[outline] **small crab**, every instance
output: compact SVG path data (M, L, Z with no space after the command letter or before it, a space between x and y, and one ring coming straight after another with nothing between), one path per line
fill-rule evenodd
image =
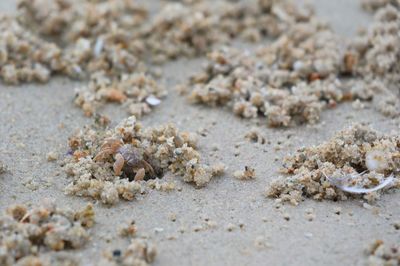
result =
M110 138L106 139L102 146L100 151L94 158L95 161L103 161L112 154L115 160L113 168L115 175L119 176L123 173L127 178L132 179L136 181L144 180L147 173L151 178L155 177L155 172L152 166L144 159L145 153L142 149L135 147L131 144L125 144L119 139Z

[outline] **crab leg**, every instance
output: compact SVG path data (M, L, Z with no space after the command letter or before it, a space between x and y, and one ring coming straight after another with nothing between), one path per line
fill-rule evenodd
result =
M146 173L144 168L140 168L136 173L136 174L134 178L135 181L140 181L144 180L144 178Z
M149 171L150 176L153 177L155 176L155 173L153 167L147 162L143 160L143 162L142 162L144 166L144 168L145 168L148 173Z
M118 176L121 175L122 169L124 165L125 161L123 157L120 153L117 153L115 156L115 161L113 165L114 174Z

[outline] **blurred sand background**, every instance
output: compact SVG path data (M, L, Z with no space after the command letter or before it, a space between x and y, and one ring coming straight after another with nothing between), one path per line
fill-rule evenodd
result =
M121 202L115 206L109 207L95 203L96 219L97 223L92 230L92 239L85 248L73 252L80 256L83 265L94 265L104 248L121 248L129 243L117 236L117 227L133 219L137 222L139 235L146 235L158 245L158 255L154 265L361 265L366 261L362 250L375 239L381 239L393 244L400 239L400 232L395 230L393 223L400 220L400 193L385 194L372 208L363 208L363 202L358 200L338 202L307 200L296 207L288 205L276 210L274 200L265 198L263 194L265 186L278 175L277 171L281 164L280 158L302 146L316 144L328 139L337 131L355 122L365 122L386 133L399 129L399 119L393 120L385 118L371 108L356 111L348 104L341 104L336 109L323 112L320 125L284 129L270 129L261 121L248 121L236 117L226 110L191 105L173 90L174 86L182 82L192 73L200 68L203 59L182 59L163 66L165 84L169 91L169 95L156 110L142 119L143 125L152 126L172 122L183 130L197 131L202 128L209 130L207 136L200 138L200 149L208 161L216 160L208 156L214 144L219 145L218 158L230 168L225 175L215 179L206 188L198 189L177 179L178 186L182 187L182 191L164 192L152 191L132 202ZM13 203L37 204L44 198L55 199L60 206L81 207L91 200L84 198L65 196L63 190L69 180L57 162L47 162L46 153L54 151L63 156L67 150L67 140L74 130L92 122L73 104L74 89L79 83L63 78L53 78L47 85L33 84L15 87L0 85L0 158L8 167L10 171L0 177L0 212ZM331 23L337 33L350 38L360 27L369 25L370 16L362 11L357 0L314 0L318 15ZM244 140L244 136L252 126L257 126L273 144L260 145L245 142L239 149L240 155L234 156L234 144ZM244 182L232 178L233 172L242 168L246 165L256 168L257 178L253 181ZM127 115L124 109L111 105L104 110L114 124ZM1 0L0 12L15 12L15 0ZM196 226L203 225L206 218L218 223L216 228L198 232L193 230ZM274 150L274 141L290 138L292 144L279 151ZM306 220L306 210L314 208L316 218L312 221ZM266 240L267 247L259 249L253 243L262 237ZM238 227L231 233L225 229L230 222L235 225L244 224L242 230ZM160 3L153 1L143 1L155 11ZM168 218L174 212L178 218L174 223ZM334 214L337 207L341 207L341 215ZM290 215L289 222L284 219L284 212ZM175 236L177 240L169 240L169 236Z

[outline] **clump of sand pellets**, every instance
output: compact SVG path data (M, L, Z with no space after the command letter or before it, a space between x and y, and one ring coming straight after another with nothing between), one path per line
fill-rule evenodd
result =
M390 245L386 244L384 241L380 240L375 240L365 251L365 253L368 258L367 259L366 264L371 266L376 265L400 265L400 247L398 244Z
M312 198L316 200L344 200L362 194L368 200L373 200L378 196L377 191L393 187L400 188L400 181L398 177L400 169L400 137L382 134L366 126L357 124L349 128L339 132L330 140L319 145L300 149L293 155L285 158L281 172L287 175L274 180L267 188L266 195L269 197L278 198L296 205L305 198Z
M70 257L63 255L59 251L71 249L78 249L85 245L89 239L88 228L92 227L94 223L94 213L92 205L88 205L83 209L79 211L74 211L57 207L54 203L45 202L41 207L29 208L23 205L14 205L8 208L3 216L0 217L0 264L5 266L12 265L55 265L51 263L72 263L73 261Z
M365 10L370 12L374 12L383 7L390 4L396 5L400 5L400 2L397 0L362 0L361 3L362 6Z
M231 48L225 48L209 54L209 62L203 72L192 77L189 86L191 90L189 98L193 103L200 103L212 106L226 106L239 116L246 118L266 117L267 124L272 127L286 127L304 123L317 123L323 108L334 108L343 98L343 84L333 75L341 65L336 59L327 63L321 62L320 72L300 61L294 61L290 64L279 69L271 66L279 62L278 58L268 62L259 57L246 51L242 51ZM300 53L305 54L309 52L305 50Z
M375 11L373 21L369 27L353 40L349 48L348 58L354 61L353 68L353 74L357 79L354 87L358 87L358 93L354 96L364 101L373 100L373 104L377 110L386 116L395 117L399 115L400 111L400 102L398 99L398 87L397 85L400 81L400 65L397 60L400 56L400 3L397 1L366 1L369 3L366 7Z
M128 238L129 244L125 247L121 249L117 248L112 250L108 250L104 252L102 257L99 262L99 265L112 265L116 266L121 265L121 266L130 265L148 265L154 262L157 254L156 246L145 238L137 237L137 229L135 221L130 221L119 228L118 235L122 238Z
M125 249L121 250L117 249L112 251L108 251L104 253L99 265L123 266L130 265L139 265L144 266L149 265L154 262L156 257L157 253L156 247L145 239L137 238L130 239L130 243Z
M78 89L76 103L87 115L91 115L101 105L106 102L118 102L126 105L130 113L138 117L150 111L151 107L160 104L159 96L164 92L159 91L154 81L147 76L143 78L141 74L130 74L145 72L147 61L160 62L182 56L196 56L211 50L214 44L228 43L235 37L242 36L248 39L258 40L263 36L277 36L293 24L306 20L312 12L309 8L298 8L290 1L280 1L262 0L249 3L234 3L230 1L219 1L211 4L207 1L199 1L192 3L168 3L153 17L149 17L146 10L135 2L123 0L101 1L90 1L64 0L60 1L38 0L20 0L18 4L19 13L15 21L31 33L53 41L60 47L57 56L63 61L57 65L57 71L73 78L90 78L89 84ZM139 86L130 83L139 79L146 84ZM98 84L99 80L107 84Z
M189 99L195 103L200 103L212 106L226 106L237 115L246 118L266 117L268 125L272 127L285 127L305 123L313 124L319 121L321 111L326 108L334 108L338 103L347 99L348 89L337 76L347 73L353 67L353 63L344 60L346 49L343 40L333 33L329 26L310 15L299 22L292 24L271 44L263 46L253 53L249 51L230 48L221 48L209 54L207 64L199 74L192 76L188 85L190 89Z
M208 55L208 61L202 72L192 76L188 85L190 92L189 98L192 102L215 106L225 106L233 111L236 115L246 118L266 117L269 127L285 127L305 123L313 124L319 121L322 110L336 107L338 103L348 100L361 101L372 101L379 111L385 115L393 117L399 115L400 105L398 99L396 86L400 79L398 59L399 51L399 4L394 4L378 9L372 26L363 34L355 39L349 44L333 32L327 24L320 21L311 14L296 23L290 23L275 41L258 49L255 53L249 51L230 48L218 49ZM352 77L351 81L341 82L343 76Z
M133 200L137 194L143 193L146 186L153 187L160 190L174 190L174 182L158 183L168 171L169 172L182 177L185 182L193 183L199 187L206 185L214 176L222 174L220 166L211 167L201 161L201 157L196 147L197 136L191 133L178 131L174 126L170 124L154 128L142 128L141 124L137 122L135 116L130 116L113 129L103 129L87 127L80 131L70 139L69 143L71 156L66 159L65 171L74 179L66 188L67 194L90 197L101 200L104 204L114 204L120 199Z
M122 104L126 107L130 114L140 117L145 114L149 113L151 109L161 103L160 99L167 94L166 90L160 87L154 79L143 73L123 74L118 78L113 78L107 75L103 72L97 72L92 75L88 84L76 89L76 95L75 102L84 112L88 116L93 115L97 109L106 103L112 102L113 103Z
M100 3L89 1L51 1L43 0L27 1L21 0L18 6L20 14L16 17L6 16L0 16L0 63L1 77L5 83L15 85L24 82L47 82L52 74L62 74L72 78L82 79L97 71L103 71L110 75L117 75L121 73L129 73L135 70L145 71L146 67L136 56L143 51L143 43L135 37L132 29L146 16L145 11L131 6L130 1L105 1Z
M373 23L369 26L367 30L354 40L353 46L357 53L359 58L358 71L368 78L380 78L388 85L397 84L400 80L400 67L397 59L400 55L400 48L398 44L400 43L400 2L396 5L390 5L390 4L378 9L374 15Z
M305 21L293 25L278 37L272 44L262 46L256 53L268 67L272 75L268 81L270 85L275 85L276 87L283 86L287 83L295 84L299 80L313 81L325 79L329 77L335 77L342 72L347 70L342 70L345 66L343 60L345 50L344 41L340 37L335 34L328 24L322 22L313 15Z
M163 62L168 59L175 58L182 56L197 56L209 51L214 46L218 44L226 44L236 37L240 37L252 41L259 41L262 37L269 36L276 36L285 30L289 24L298 22L307 17L312 11L304 7L303 9L297 8L295 4L289 1L260 0L262 1L231 2L233 1L198 1L189 4L181 3L172 3L168 4L147 24L143 27L142 36L144 41L149 48L152 60L156 62Z
M0 76L3 81L8 84L16 85L22 82L47 82L52 73L62 72L65 66L65 62L62 58L61 49L56 45L50 42L45 41L23 27L13 18L2 15L0 18Z
M60 1L42 0L20 0L18 5L19 9L18 19L23 25L44 37L56 39L64 49L65 57L71 67L70 74L81 75L85 72L91 73L101 70L117 74L121 72L128 73L143 66L142 61L149 59L154 62L161 62L181 56L195 56L208 51L216 44L227 43L236 37L243 37L249 40L257 41L266 36L276 36L285 30L290 25L306 19L312 12L309 8L299 8L291 1L262 0L248 2L216 1L196 1L192 3L168 3L164 6L154 16L150 17L147 10L133 1L120 0L104 1L92 1L64 0Z
M18 6L19 11L18 19L24 26L46 38L55 39L63 49L63 57L68 62L66 72L72 77L81 78L88 74L101 71L111 74L129 73L142 67L137 55L144 51L144 44L137 35L139 26L147 19L147 11L134 1L116 0L109 1L67 0L58 1L40 0L20 0Z

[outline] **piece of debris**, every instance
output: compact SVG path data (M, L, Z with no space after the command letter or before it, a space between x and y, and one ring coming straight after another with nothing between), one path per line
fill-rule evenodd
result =
M134 220L133 220L129 222L120 227L118 232L119 236L124 237L135 237L137 232L137 228L136 224Z
M316 216L315 210L312 208L308 208L310 209L306 209L306 215L305 215L307 220L311 222L311 221L315 220Z
M266 142L266 140L262 133L257 129L253 128L245 135L245 139L249 140L249 141L254 143L265 144Z
M58 154L55 152L48 152L46 158L47 156L47 161L49 161L49 162L58 160Z
M177 220L177 215L174 213L170 213L169 217L169 221L170 219L173 223L174 222Z
M400 221L398 221L393 224L393 225L395 229L396 230L400 230Z
M146 98L146 102L151 106L156 106L160 104L161 102L162 101L153 95L151 95Z
M7 166L5 164L0 161L0 174L5 173L7 170Z
M286 221L290 221L290 214L286 212L284 214L283 212L283 217Z
M231 223L228 223L225 228L226 228L227 231L230 232L234 231L237 227L237 226Z
M330 181L330 183L334 185L340 189L346 192L356 194L362 194L374 192L384 188L387 186L392 184L393 180L393 176L390 176L382 180L379 184L374 187L368 188L359 187L350 185L345 185L348 184L357 183L356 179L360 179L361 174L351 174L347 176L343 173L340 177L336 178L337 179L327 176L325 176L326 179Z
M335 207L334 209L334 213L338 215L340 215L342 212L342 208L340 207Z
M265 249L270 247L270 245L266 238L267 237L265 237L261 235L260 235L256 237L254 241L254 245L256 249L260 250Z

